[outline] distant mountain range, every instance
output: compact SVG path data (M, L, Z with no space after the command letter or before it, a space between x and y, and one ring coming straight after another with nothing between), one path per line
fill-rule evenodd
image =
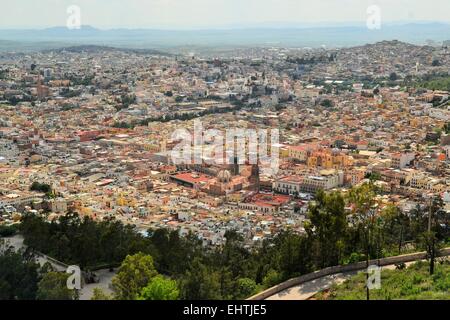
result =
M284 27L277 28L268 27L232 29L198 30L163 30L141 29L120 29L100 30L87 25L77 30L70 30L64 27L59 27L37 30L0 30L0 49L7 50L55 48L70 45L97 45L145 49L155 48L156 49L182 47L221 47L275 46L298 47L319 47L324 45L331 47L354 46L386 40L397 40L417 44L424 44L429 40L441 43L446 40L450 40L450 24L440 23L415 23L411 24L396 24L382 25L381 30L370 30L364 26Z

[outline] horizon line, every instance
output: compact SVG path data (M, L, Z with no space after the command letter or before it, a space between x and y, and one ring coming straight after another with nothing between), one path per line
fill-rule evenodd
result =
M348 22L309 22L305 23L299 22L266 22L246 25L244 24L241 25L237 24L233 25L213 26L172 27L160 26L136 27L118 26L114 27L110 26L106 27L106 26L99 27L91 24L83 24L80 29L76 29L73 31L77 31L85 29L93 29L99 31L113 31L118 30L141 31L149 30L158 31L208 31L258 29L284 29L331 28L362 27L366 25L366 21L350 21ZM450 26L450 21L428 20L416 20L412 21L404 20L393 20L382 23L387 27L398 26L403 26L421 24L438 24ZM52 26L14 26L8 27L6 26L0 27L0 30L11 31L43 31L60 28L63 29L67 27L61 25L56 25ZM278 26L275 24L281 24Z

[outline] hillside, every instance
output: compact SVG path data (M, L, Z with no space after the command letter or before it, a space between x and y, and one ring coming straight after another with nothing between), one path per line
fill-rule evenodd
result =
M403 270L383 270L381 277L381 289L370 291L371 300L394 300L398 299L405 300L450 300L450 260L437 264L435 274L430 277L428 269L428 263L424 262L418 262ZM362 272L339 285L335 285L328 290L318 294L314 298L320 300L366 300L365 281L366 275Z

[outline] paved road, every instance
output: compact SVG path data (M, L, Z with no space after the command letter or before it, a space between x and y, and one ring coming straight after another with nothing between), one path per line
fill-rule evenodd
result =
M319 292L329 288L335 283L340 284L355 275L359 272L361 272L361 270L355 271L330 275L319 278L318 279L303 283L303 284L289 288L267 298L266 300L305 300L309 299ZM395 269L395 265L382 266L382 270ZM406 263L407 266L415 262Z
M93 291L95 288L99 288L103 290L106 294L110 294L113 292L110 288L111 281L114 276L116 272L111 272L110 273L108 269L104 270L100 270L93 272L99 277L99 282L91 284L85 284L82 288L79 293L80 295L79 300L90 300L93 295ZM3 238L12 246L17 250L26 247L23 243L24 238L20 235L15 235L17 236L7 238ZM36 257L36 261L42 266L47 262L51 263L56 270L61 272L65 272L66 268L60 265L56 264L50 260L44 255L40 256L40 255Z
M97 288L101 289L105 293L110 295L113 293L110 287L112 280L116 273L116 271L110 273L109 269L101 269L103 270L98 270L94 272L99 278L99 283L85 284L80 291L79 300L91 300L93 293L94 289Z
M310 281L300 285L289 288L267 298L266 300L306 300L312 297L317 293L330 287L334 283L341 283L352 276L357 274L357 271L353 272L345 273L346 274L341 273L327 276Z

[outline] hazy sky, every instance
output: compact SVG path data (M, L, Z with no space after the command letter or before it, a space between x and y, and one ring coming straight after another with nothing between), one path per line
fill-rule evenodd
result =
M103 28L114 28L118 27L135 28L166 28L173 29L196 28L212 28L260 25L269 23L271 25L320 23L365 22L367 15L366 11L369 5L377 5L381 8L382 20L386 22L399 21L441 21L450 22L450 0L290 0L0 0L0 28L18 28L64 26L68 17L66 10L71 5L78 5L81 9L82 24Z

